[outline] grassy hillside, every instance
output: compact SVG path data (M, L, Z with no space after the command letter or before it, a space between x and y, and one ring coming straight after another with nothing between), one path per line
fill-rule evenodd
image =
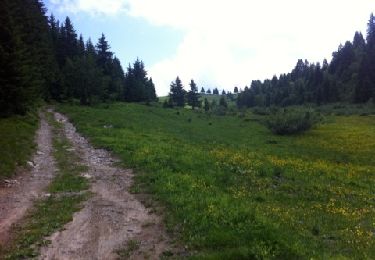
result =
M115 104L105 108L92 108L73 106L61 106L61 110L69 115L80 131L90 138L94 144L114 151L123 161L125 166L137 169L137 181L135 190L148 190L165 205L168 226L177 231L196 257L232 259L249 258L325 258L330 257L375 258L374 220L375 216L374 196L375 188L375 116L338 116L328 118L327 123L305 134L296 136L275 136L260 123L262 116L250 114L240 117L229 116L211 117L188 110L177 110L131 104Z
M14 116L10 118L1 118L0 121L0 179L11 176L14 172L17 165L25 165L27 161L30 157L35 147L34 138L36 130L38 126L38 117L34 114L29 114L25 116Z
M219 104L219 101L222 96L222 95L204 94L199 93L200 97L200 99L198 99L202 102L202 106L204 101L204 100L206 97L210 104L214 101L217 103L215 104ZM225 95L228 105L233 107L236 106L236 102L237 94L233 94L233 100L230 99ZM159 102L162 103L166 101L170 97L166 96L161 96L163 97L158 97Z

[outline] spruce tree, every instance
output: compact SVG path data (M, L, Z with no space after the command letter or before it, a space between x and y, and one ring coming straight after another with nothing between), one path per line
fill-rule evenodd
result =
M361 49L365 48L366 44L365 40L362 34L362 33L357 31L356 33L355 31L355 35L353 39L353 45L355 49Z
M77 56L79 51L78 45L77 34L69 17L66 17L64 25L61 32L63 34L62 37L62 46L65 58L69 58L71 59L75 58L76 54Z
M104 34L102 33L101 37L98 39L98 43L96 44L97 58L98 65L102 68L104 73L107 74L109 74L109 64L111 63L113 54L110 50L110 47L107 40L106 39Z
M132 102L140 102L144 101L148 102L156 100L156 96L155 87L153 83L152 79L147 77L147 72L144 65L143 61L137 59L133 64L133 66L129 65L127 69L127 72L125 76L125 83L124 100Z
M78 54L79 56L83 56L85 53L85 45L84 40L82 34L81 34L78 41Z
M176 106L183 107L185 103L185 91L183 88L182 82L181 81L179 77L177 76L176 80L172 82L171 81L170 90L169 96L172 101Z
M188 105L192 106L193 111L195 107L199 106L199 98L198 89L196 84L193 79L192 79L190 83L190 89L188 93L187 94Z
M366 41L367 40L364 57L362 61L359 73L359 81L356 87L355 92L355 102L367 102L372 96L375 101L375 19L373 14L371 14L368 24Z
M55 74L54 57L48 28L48 24L43 3L40 1L2 0L0 7L0 56L1 60L0 79L0 115L10 115L14 113L23 114L37 102L41 98L49 99L49 87L56 77Z

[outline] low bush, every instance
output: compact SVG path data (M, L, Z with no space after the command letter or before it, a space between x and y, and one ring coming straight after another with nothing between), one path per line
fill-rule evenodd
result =
M319 123L322 119L320 114L311 109L303 109L283 109L276 112L269 116L266 122L267 127L274 133L280 135L287 135L300 133L306 131L310 129L315 125Z
M267 107L256 107L252 109L252 112L257 115L270 115L270 111L271 112L269 108Z

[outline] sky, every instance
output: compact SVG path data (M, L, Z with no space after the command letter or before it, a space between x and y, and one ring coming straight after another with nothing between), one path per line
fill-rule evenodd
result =
M224 89L231 92L235 86L243 88L254 80L261 80L292 71L298 59L306 59L312 62L321 62L325 57L329 61L340 44L353 39L355 31L361 31L365 37L367 23L371 12L375 12L374 0L339 1L335 0L257 0L87 0L45 0L46 7L62 22L69 15L78 34L82 33L85 39L91 38L94 44L103 32L111 45L111 49L120 60L124 68L138 58L144 62L149 76L153 78L158 96L162 96L168 93L171 82L179 75L186 89L193 78L199 87Z

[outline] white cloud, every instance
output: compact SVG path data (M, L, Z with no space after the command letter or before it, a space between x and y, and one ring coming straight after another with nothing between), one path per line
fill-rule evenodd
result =
M156 84L158 95L165 95L169 90L169 83L179 74L186 86L192 77L202 86L207 87L217 87L232 90L235 85L242 87L249 84L252 79L262 79L290 71L299 57L313 62L320 61L324 58L331 59L331 53L337 49L339 43L352 39L355 31L360 30L365 33L366 24L370 13L375 11L373 0L342 1L336 0L317 0L313 1L301 0L230 0L79 0L51 0L69 11L83 11L95 14L116 14L126 9L128 15L146 20L153 25L173 27L184 32L184 37L175 54L160 61L148 68L150 74Z
M211 87L216 86L230 90L236 85L243 87L249 84L252 79L262 79L272 77L273 74L278 74L290 71L299 57L313 62L320 61L324 58L331 59L331 53L337 49L339 43L347 40L351 40L356 30L364 30L370 12L374 10L373 0L343 1L335 1L318 0L312 1L290 0L281 1L273 0L258 1L244 0L179 0L128 0L130 15L144 18L154 25L174 27L185 32L185 36L174 56L168 57L152 66L149 71L157 85L157 91L160 96L168 93L170 81L179 74L186 86L192 77L199 83Z
M73 12L71 13L86 12L95 15L99 14L104 15L113 15L117 14L126 9L126 1L122 0L50 0L51 4L55 5L62 11Z

